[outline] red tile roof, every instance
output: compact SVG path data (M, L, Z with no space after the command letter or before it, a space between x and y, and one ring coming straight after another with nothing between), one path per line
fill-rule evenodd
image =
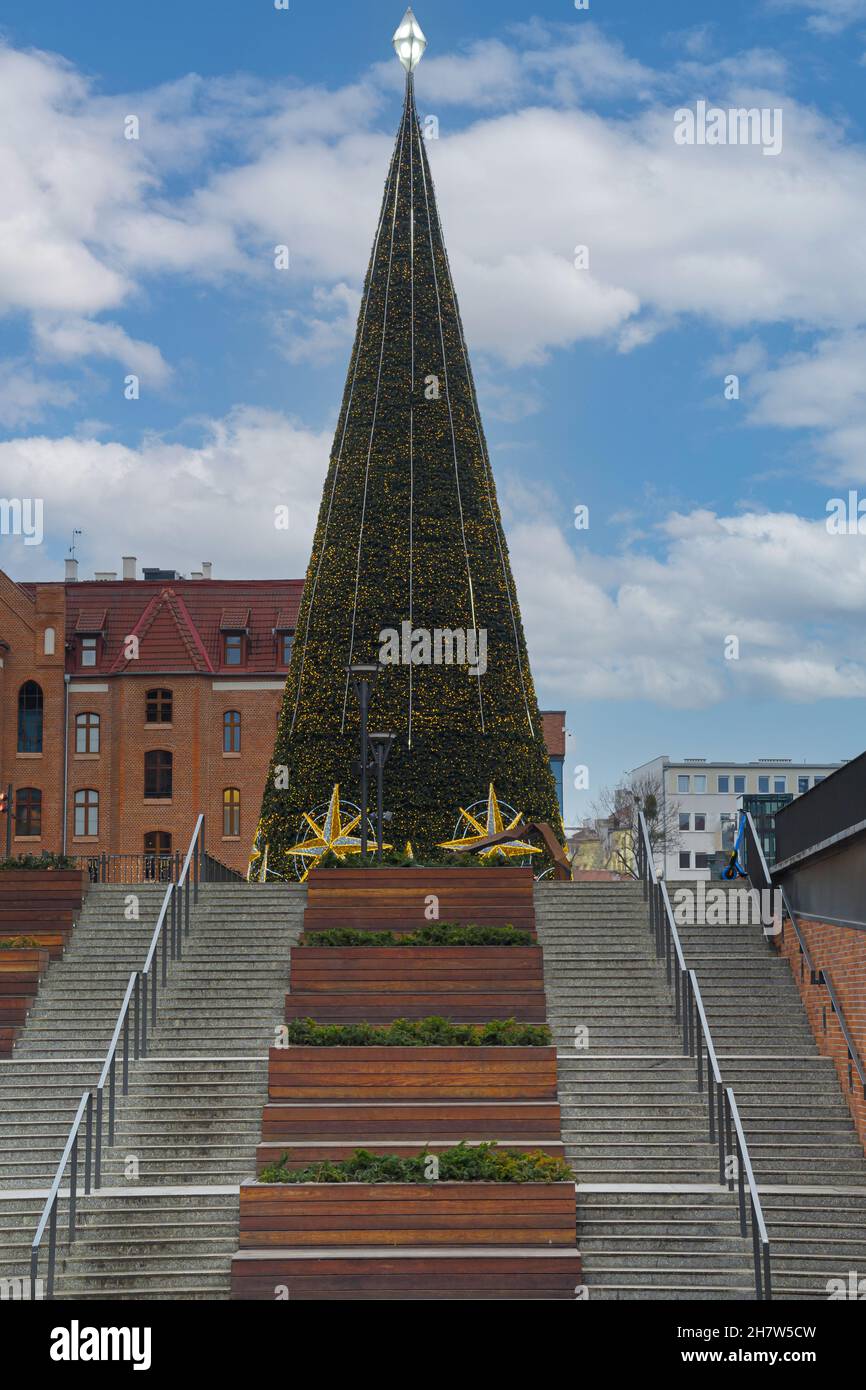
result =
M263 581L182 580L154 581L83 581L66 585L68 642L74 642L76 632L82 632L81 621L89 622L93 614L104 612L104 639L96 667L86 667L86 675L132 672L170 672L285 675L285 667L277 665L273 631L281 617L295 627L303 586L303 580ZM224 667L221 629L225 613L241 614L250 630L249 657L244 667ZM139 639L138 660L129 661L124 639L133 635ZM75 650L69 653L69 671L79 671Z

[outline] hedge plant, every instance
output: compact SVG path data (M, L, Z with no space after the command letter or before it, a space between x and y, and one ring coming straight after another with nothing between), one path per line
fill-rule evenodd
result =
M434 1181L465 1182L526 1183L574 1182L574 1174L564 1161L540 1151L524 1152L500 1148L492 1141L470 1146L462 1140L457 1146L437 1153L439 1179L431 1179L427 1174L429 1151L413 1157L402 1157L391 1154L377 1155L363 1149L356 1150L350 1158L337 1161L326 1161L295 1170L285 1167L289 1154L283 1154L279 1162L263 1169L258 1180L266 1184L338 1183L397 1183L433 1185Z
M500 946L505 947L534 945L532 934L528 931L510 925L492 926L440 922L431 924L416 931L402 935L387 931L381 932L348 928L338 928L326 931L302 934L300 946L345 947L397 947Z
M483 1024L457 1024L436 1015L417 1020L400 1018L387 1025L373 1025L368 1023L344 1024L320 1024L309 1018L294 1020L286 1025L289 1045L321 1047L349 1047L382 1046L392 1047L455 1046L550 1046L551 1040L550 1029L545 1025L521 1023L513 1019L489 1021Z
M27 854L19 856L0 859L0 872L17 871L70 870L77 868L75 860L65 855L46 852L40 855Z

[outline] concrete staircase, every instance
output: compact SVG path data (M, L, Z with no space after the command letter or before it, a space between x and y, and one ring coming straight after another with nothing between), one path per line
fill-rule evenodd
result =
M697 1090L694 1063L682 1057L681 1039L663 969L656 960L640 885L627 883L542 884L535 890L538 933L544 952L548 1006L559 1055L559 1087L566 1152L578 1179L578 1237L590 1299L745 1299L755 1296L749 1245L740 1237L735 1200L718 1182L718 1153L708 1136L706 1099Z
M866 1160L830 1058L820 1055L787 960L777 954L759 926L690 926L678 928L688 965L697 971L712 1033L716 1039L722 1075L735 1091L766 1215L771 1244L774 1287L779 1297L827 1298L827 1280L846 1277L866 1259Z
M118 1095L116 1142L103 1156L103 1187L80 1202L78 1237L66 1259L58 1261L56 1297L227 1297L230 1262L237 1245L237 1183L252 1174L267 1083L267 1051L281 1020L289 973L289 951L300 930L306 890L286 885L202 885L181 961L171 964L147 1058L132 1067L129 1096ZM131 970L142 966L165 889L149 885L141 888L94 886L65 958L51 967L12 1061L0 1065L0 1180L10 1199L0 1203L0 1277L22 1277L28 1269L28 1247L82 1090L96 1082ZM139 894L139 921L124 920L129 893Z

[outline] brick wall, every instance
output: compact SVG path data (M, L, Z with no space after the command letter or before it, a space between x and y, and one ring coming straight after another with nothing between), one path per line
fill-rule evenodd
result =
M866 1059L866 933L853 929L800 919L800 928L816 970L826 968L830 975L848 1027L861 1058ZM866 1151L866 1101L857 1073L853 1070L853 1087L849 1088L847 1046L825 988L811 985L808 970L801 981L801 957L796 935L787 923L781 950L788 958L806 1008L811 1026L821 1052L834 1060L841 1088L847 1100L860 1138Z

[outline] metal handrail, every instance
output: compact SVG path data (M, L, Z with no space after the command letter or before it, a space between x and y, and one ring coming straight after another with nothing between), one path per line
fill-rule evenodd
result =
M756 1291L758 1301L772 1301L770 1242L763 1214L758 1188L752 1167L747 1144L733 1090L729 1087L725 1090L726 1110L726 1126L728 1131L730 1148L730 1130L732 1122L738 1153L737 1176L741 1235L746 1236L747 1230L745 1194L748 1186Z
M727 1167L732 1142L731 1117L735 1117L739 1155L738 1172L748 1171L762 1232L764 1258L760 1266L756 1262L756 1299L771 1299L769 1239L766 1232L746 1141L731 1088L725 1088L696 973L687 968L666 885L658 879L648 830L643 812L638 812L638 875L642 882L644 899L649 902L650 924L658 960L664 956L668 984L674 991L677 1022L682 1026L684 1056L696 1058L698 1090L704 1091L704 1056L706 1060L709 1138L718 1145L720 1185L734 1186ZM741 1232L747 1234L741 1209Z
M85 1090L82 1096L74 1119L31 1245L30 1266L30 1299L36 1299L38 1288L38 1266L40 1247L46 1226L49 1222L49 1256L46 1288L49 1300L53 1294L56 1253L57 1207L61 1184L67 1165L71 1161L69 1196L69 1242L74 1238L75 1220L77 1206L79 1133L82 1121L86 1114L84 1194L89 1195L91 1188L93 1121L93 1093Z
M822 967L818 972L818 978L817 983L821 984L827 989L833 1011L836 1015L837 1021L843 1034L848 1049L848 1074L849 1090L853 1089L853 1071L855 1067L866 1099L866 1069L847 1024L844 1013L835 991L829 971ZM824 1030L826 1033L826 1010L824 1016Z
M83 1094L31 1246L31 1299L36 1297L39 1251L47 1224L49 1228L49 1246L47 1294L50 1299L53 1293L56 1252L57 1200L63 1174L71 1155L70 1209L67 1246L74 1240L77 1197L78 1137L83 1114L87 1114L85 1180L85 1196L96 1190L101 1186L104 1103L105 1086L108 1085L108 1146L114 1142L117 1048L123 1037L122 1094L128 1094L130 1053L130 1009L132 1005L132 1061L146 1056L148 1020L148 978L161 935L163 944L163 986L167 978L165 919L171 906L172 959L181 959L181 937L190 933L190 893L197 904L202 868L205 862L204 839L204 816L199 814L182 868L167 888L147 954L144 969L131 973L96 1087ZM152 974L152 1024L156 1021L157 971ZM94 1098L96 1111L95 1137L93 1131ZM179 870L179 856L175 856L175 870Z
M780 893L782 904L782 937L784 941L784 919L788 917L795 933L799 950L801 983L805 983L805 969L809 970L810 984L826 988L831 1006L843 1035L848 1053L848 1089L853 1090L853 1073L855 1068L866 1098L866 1068L850 1030L843 1008L834 988L830 974L825 968L816 966L800 927L795 913L781 884L773 884L752 816L748 812L746 816L748 843L754 842L757 852L757 860L766 886ZM753 876L750 857L746 862L751 882ZM826 1034L826 1005L823 1010L823 1029Z

